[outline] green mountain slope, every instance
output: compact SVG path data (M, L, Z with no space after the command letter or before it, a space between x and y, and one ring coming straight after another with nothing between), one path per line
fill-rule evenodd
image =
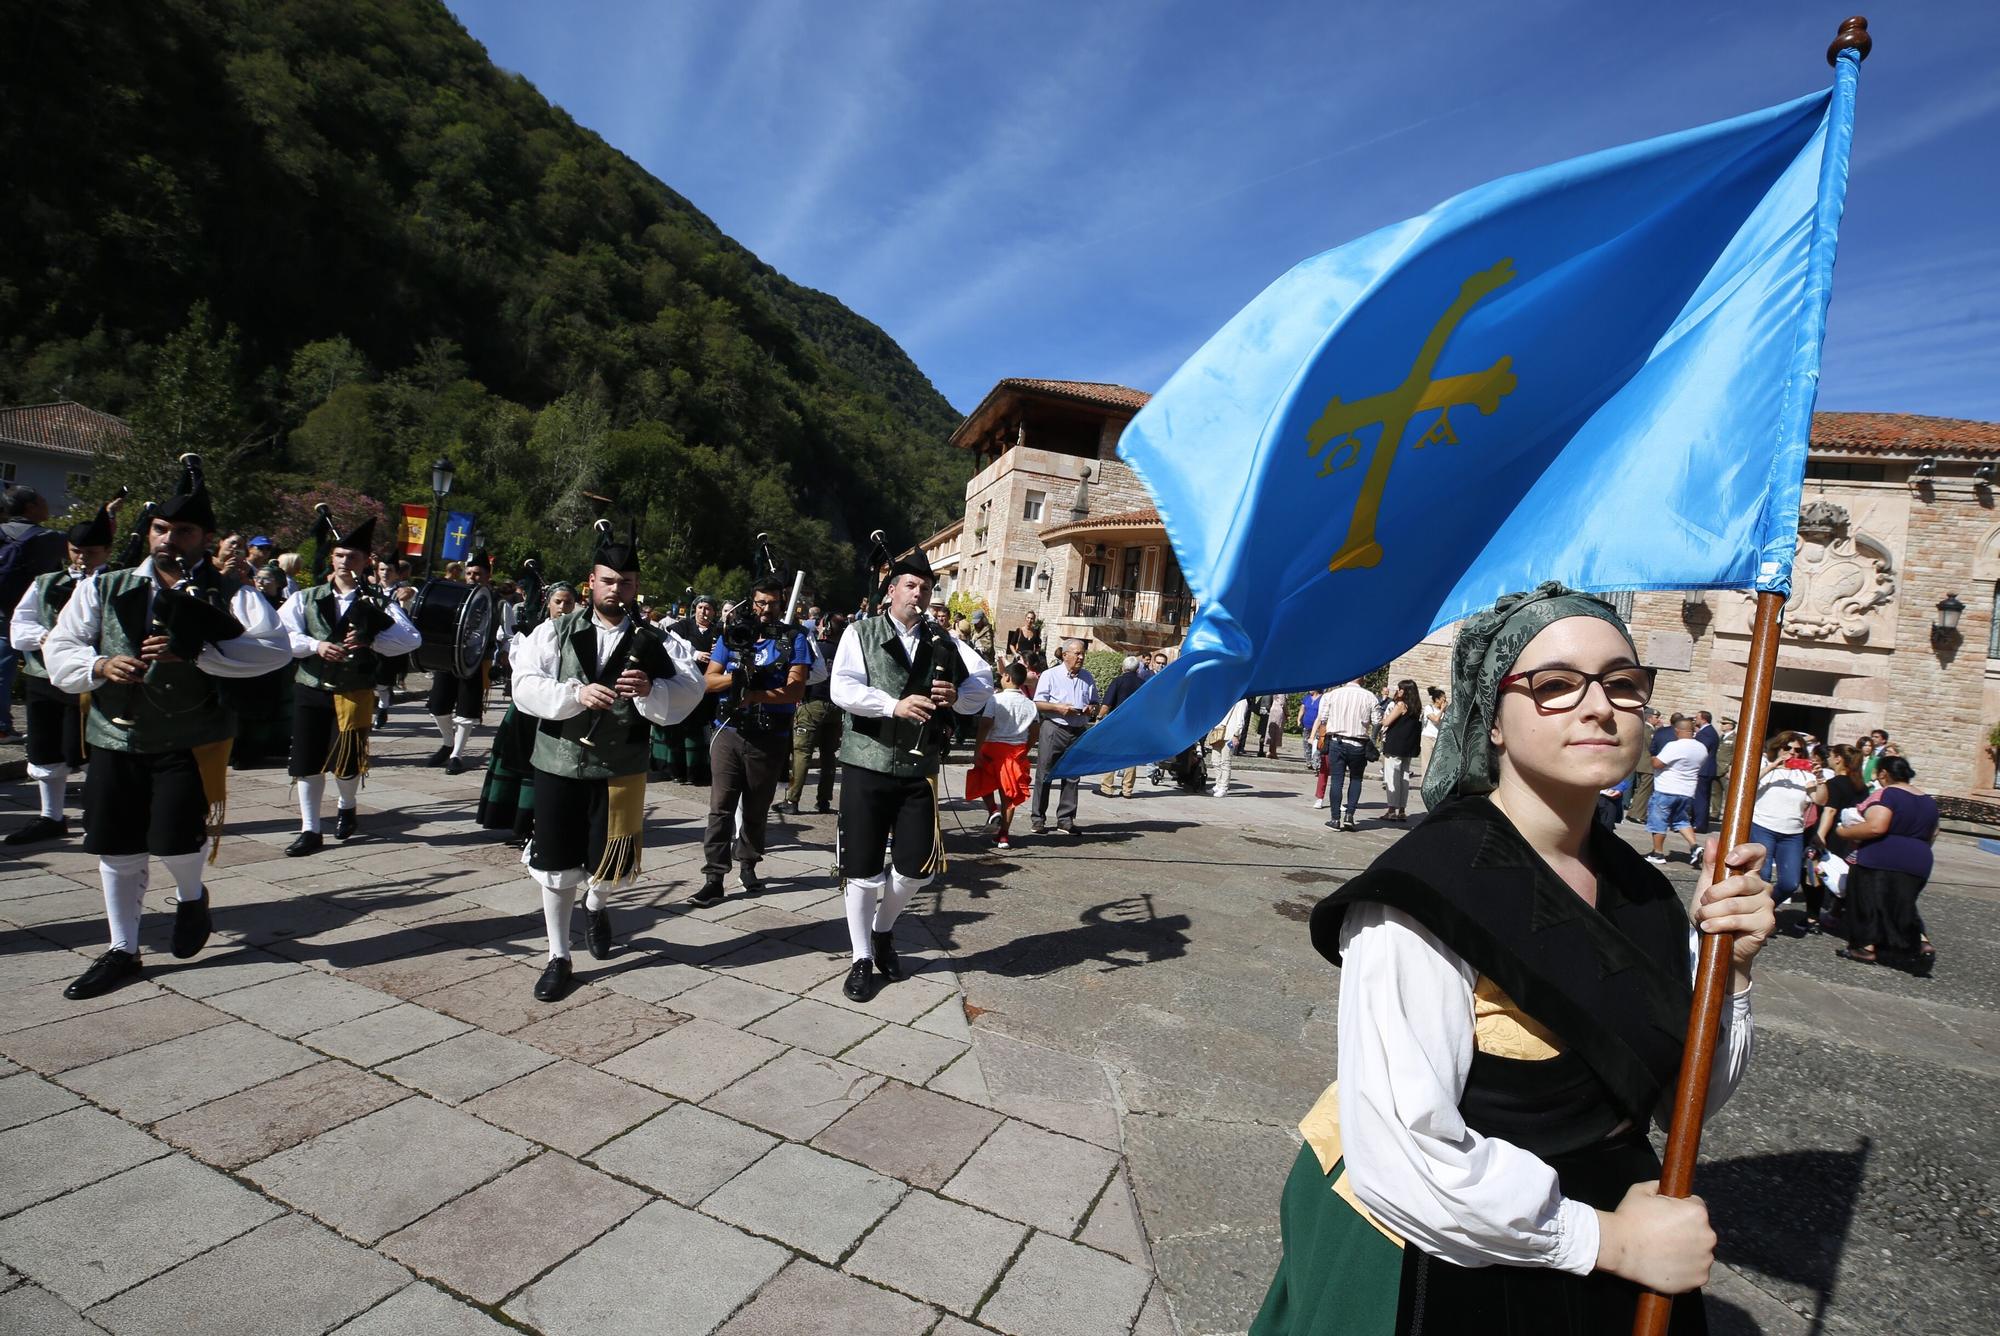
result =
M475 512L502 552L582 553L590 492L615 496L614 518L641 515L653 588L747 566L752 534L768 529L783 561L846 593L858 586L852 545L875 526L912 540L959 510L967 464L943 443L958 416L888 336L829 297L794 285L727 237L695 207L505 71L433 0L47 0L0 16L14 114L0 120L0 156L10 196L0 215L0 399L24 403L64 395L136 417L144 458L102 461L96 487L129 477L154 487L169 451L198 443L227 464L233 519L245 523L312 485L336 484L388 503L426 499L430 459L444 451L460 466L454 505ZM187 410L188 356L223 368L234 399Z

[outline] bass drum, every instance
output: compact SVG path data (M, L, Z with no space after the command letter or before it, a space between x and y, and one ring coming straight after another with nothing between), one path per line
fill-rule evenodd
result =
M417 669L434 674L441 672L460 677L474 677L491 654L495 627L495 604L489 588L436 579L425 581L412 603L411 619L421 635L421 642L410 658Z

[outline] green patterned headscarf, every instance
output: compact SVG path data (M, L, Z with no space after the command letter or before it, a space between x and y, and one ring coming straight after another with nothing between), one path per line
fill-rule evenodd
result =
M1453 644L1450 698L1422 787L1426 808L1434 810L1455 796L1489 793L1495 786L1497 766L1490 734L1497 707L1499 681L1510 671L1523 648L1546 627L1559 620L1580 616L1595 617L1613 624L1631 646L1630 632L1608 601L1549 581L1530 591L1509 594L1462 623Z

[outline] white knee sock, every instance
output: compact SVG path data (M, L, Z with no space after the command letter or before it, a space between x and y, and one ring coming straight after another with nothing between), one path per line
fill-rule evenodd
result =
M208 852L205 847L189 853L160 857L160 861L175 881L178 900L191 901L203 899L203 868Z
M875 911L872 930L879 933L889 932L913 895L932 880L931 876L909 877L892 869L888 884Z
M549 872L530 868L530 876L542 887L542 901L551 959L568 959L570 955L570 925L577 889L585 879L584 869L577 868L556 872Z
M42 815L45 819L63 820L65 788L70 768L64 763L45 765L30 763L27 767L27 774L38 784Z
M393 703L393 689L386 685L379 685L374 689L379 711L386 713Z
M873 959L873 949L870 937L875 919L878 893L884 891L887 873L868 878L848 878L845 883L845 906L853 957L856 961Z
M432 715L433 720L440 733L442 740L449 745L453 739L453 718L449 713Z
M605 884L594 879L588 882L585 889L584 904L586 909L593 912L604 908L604 892L606 888Z
M452 746L451 756L461 759L474 727L472 722L463 719L454 721L451 738Z
M139 950L139 930L142 905L148 879L148 854L100 856L99 866L105 901L111 949L137 954Z
M307 833L318 833L321 829L321 808L325 785L325 776L321 774L302 777L296 780L301 820L301 831Z
M337 809L343 811L354 811L358 805L358 794L361 782L360 775L350 778L335 778L334 783L337 794Z

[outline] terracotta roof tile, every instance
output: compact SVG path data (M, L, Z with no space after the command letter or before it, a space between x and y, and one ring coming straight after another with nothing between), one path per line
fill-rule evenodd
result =
M1826 412L1814 415L1811 446L1815 453L1882 455L1946 454L1979 456L2000 455L2000 423L1896 413Z
M91 456L99 440L107 435L130 437L130 428L124 420L73 402L61 402L0 409L0 442L19 445L82 457Z
M1148 402L1151 396L1147 392L1112 383L1009 377L999 382L997 388L1013 388L1059 396L1102 406L1136 411Z

